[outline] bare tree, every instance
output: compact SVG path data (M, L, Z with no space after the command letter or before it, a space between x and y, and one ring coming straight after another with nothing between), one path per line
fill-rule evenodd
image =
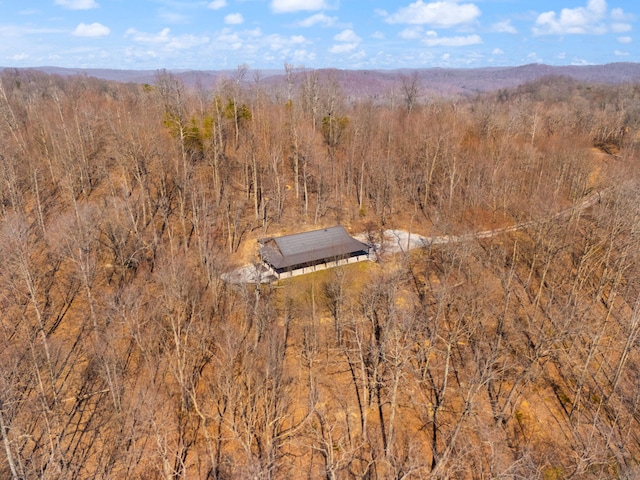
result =
M420 83L418 71L413 71L410 76L402 75L400 77L402 84L401 89L408 114L412 112L419 97L420 93Z

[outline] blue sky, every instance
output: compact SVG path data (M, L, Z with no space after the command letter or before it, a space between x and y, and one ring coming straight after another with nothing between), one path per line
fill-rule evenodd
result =
M0 0L0 67L52 66L87 68L148 69L233 69L243 63L254 69L282 69L284 63L311 68L375 69L498 66L543 63L554 65L576 65L640 61L637 35L640 7L638 0L420 0L413 1L347 0Z

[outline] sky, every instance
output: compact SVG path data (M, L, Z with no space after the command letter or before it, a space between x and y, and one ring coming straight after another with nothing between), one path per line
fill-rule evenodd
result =
M0 67L56 66L74 68L225 70L245 65L253 69L282 69L285 63L295 67L352 69L445 68L470 68L490 66L512 66L536 63L555 65L582 65L640 61L637 33L640 17L640 1L635 0L385 0L21 0L0 0Z

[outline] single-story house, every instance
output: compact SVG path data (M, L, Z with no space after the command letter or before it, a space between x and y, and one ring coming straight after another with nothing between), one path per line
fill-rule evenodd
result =
M273 270L277 278L285 278L337 266L369 259L370 246L351 237L343 226L335 226L328 228L277 237L270 237L258 240L260 247L259 253L263 262Z

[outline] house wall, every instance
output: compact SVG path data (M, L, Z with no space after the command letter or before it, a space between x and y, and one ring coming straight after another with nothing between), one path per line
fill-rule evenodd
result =
M279 279L283 279L328 269L353 263L362 262L360 261L370 260L370 256L366 253L361 255L354 256L343 259L334 260L305 267L286 271L280 273L276 272Z

